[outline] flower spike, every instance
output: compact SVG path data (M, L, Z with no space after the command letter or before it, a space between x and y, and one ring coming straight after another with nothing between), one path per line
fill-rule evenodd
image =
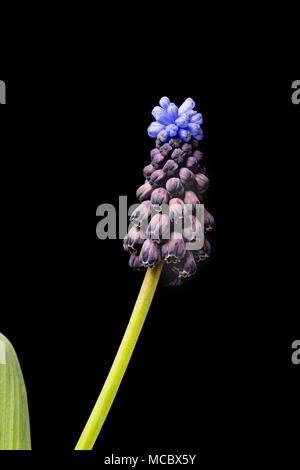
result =
M151 160L144 168L143 175L146 180L137 190L136 195L140 205L132 212L130 229L123 242L124 249L130 253L129 266L136 270L147 269L143 283L122 342L99 397L75 449L80 450L91 450L99 434L116 395L132 355L148 312L164 265L174 274L169 285L178 287L182 285L184 280L194 275L197 270L197 264L206 260L211 255L211 245L206 237L214 225L214 217L204 208L199 206L203 202L209 183L203 163L203 154L198 148L203 135L201 127L203 116L194 109L196 105L192 98L188 98L178 107L165 95L154 108L152 114L155 120L148 128L148 135L155 140L155 148L150 152Z
M208 189L209 182L203 162L203 154L199 148L199 142L203 137L201 126L203 122L203 115L195 109L196 104L192 98L187 98L179 107L172 103L169 97L164 96L159 101L159 106L154 106L152 114L156 120L147 128L149 136L156 139L155 146L150 153L151 160L142 171L146 181L137 191L137 197L142 203L131 216L131 222L142 229L141 233L132 229L124 240L124 249L132 253L129 265L136 269L139 265L148 266L156 265L162 258L168 263L181 262L181 271L177 265L177 278L170 284L179 286L184 278L188 277L196 272L196 265L210 256L211 248L206 236L214 228L214 218L206 209L198 211ZM148 238L147 244L143 238L143 234ZM202 220L198 219L202 213Z

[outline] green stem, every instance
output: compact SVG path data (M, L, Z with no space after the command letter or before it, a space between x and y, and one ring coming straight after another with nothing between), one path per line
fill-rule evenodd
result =
M151 304L159 280L163 265L163 260L158 266L152 269L148 268L135 305L133 312L120 346L108 376L96 403L77 444L74 450L91 450L101 430L110 409L127 368Z

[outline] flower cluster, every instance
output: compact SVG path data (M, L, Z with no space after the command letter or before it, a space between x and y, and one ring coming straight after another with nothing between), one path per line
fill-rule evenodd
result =
M175 276L172 285L180 285L183 279L191 276L196 273L198 263L207 259L210 255L211 247L206 235L214 227L214 218L205 208L201 218L197 210L204 201L204 196L209 186L209 182L203 162L203 153L198 149L199 143L198 134L188 143L181 139L173 137L167 142L163 143L158 135L156 146L150 153L151 163L144 168L143 173L146 182L139 187L136 194L140 204L132 214L130 218L131 223L129 231L124 240L124 249L130 252L129 266L138 269L157 266L163 258L170 266ZM185 114L195 106L188 98L178 110L177 116L185 111ZM202 239L201 249L194 250L191 246L191 242ZM159 103L170 109L168 98L162 98Z
M173 138L177 137L183 141L188 143L192 139L201 140L203 137L203 132L200 125L203 123L202 115L194 110L195 103L191 98L187 98L179 108L173 103L171 103L169 97L164 97L159 102L160 106L156 106L152 111L152 114L155 119L148 128L148 135L153 138L157 138L163 143L168 142Z

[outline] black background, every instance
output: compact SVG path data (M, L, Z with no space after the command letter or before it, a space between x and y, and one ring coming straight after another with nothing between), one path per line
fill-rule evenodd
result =
M63 74L50 78L43 75L2 77L7 83L7 105L1 123L7 148L2 160L3 264L1 330L13 343L18 353L28 389L34 454L71 453L104 382L131 313L143 276L127 267L128 256L119 240L99 241L95 235L97 206L103 203L118 205L118 195L127 195L129 204L136 202L135 191L143 181L142 169L148 163L153 141L146 135L152 109L165 94L179 105L188 95L193 98L204 118L204 139L201 144L211 184L206 204L216 219L216 227L211 235L212 255L196 276L179 289L171 289L160 283L135 352L116 399L95 447L100 465L106 455L146 455L151 452L198 453L199 461L233 458L239 453L253 459L263 450L266 459L296 452L299 434L298 383L300 368L291 364L291 344L299 335L297 305L297 268L299 256L297 233L298 170L297 166L299 109L291 101L291 80L231 72L216 75L188 73L173 77L154 67L146 72L130 67L120 68L116 65L99 71L92 70L73 79Z

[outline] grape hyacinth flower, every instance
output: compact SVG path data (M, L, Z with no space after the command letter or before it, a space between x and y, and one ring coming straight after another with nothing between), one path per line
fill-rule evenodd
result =
M189 190L186 190L184 196L184 204L192 207L193 211L194 212L195 212L197 207L200 203L200 202L197 196L193 191Z
M143 267L143 265L140 261L140 258L138 254L134 253L132 253L129 260L129 263L128 263L131 268L139 270L139 269Z
M194 275L197 270L197 265L210 257L211 247L206 235L214 228L214 218L202 205L210 183L203 163L203 154L198 148L203 136L201 125L203 121L202 115L196 111L194 99L188 98L178 107L164 96L153 109L152 114L155 120L148 128L148 135L155 140L155 145L150 154L150 161L144 163L143 176L146 180L137 190L136 195L140 204L132 213L130 219L131 225L123 243L124 249L130 253L129 266L137 270L146 270L145 277L124 337L101 393L76 447L77 450L87 450L92 448L103 425L123 378L148 312L164 265L165 273L173 277L168 285L178 287L182 285L184 280Z
M190 242L198 240L202 239L201 238L202 229L201 224L197 217L192 215L189 215L185 220L185 225L183 231L183 236L185 240Z
M180 148L175 148L171 156L171 157L176 164L177 162L177 165L181 165L184 164L186 156L185 152Z
M185 205L182 199L176 198L172 198L169 202L169 214L170 222L174 224L175 225L181 225L184 217L185 211Z
M201 173L197 173L196 175L195 173L196 189L197 193L201 195L202 194L204 194L207 190L209 186L209 180L205 175Z
M166 175L163 170L155 170L150 177L149 183L151 184L153 188L163 187L166 179Z
M179 266L176 266L172 268L175 273L177 274L179 279L191 277L196 272L197 268L195 259L191 251L187 251L185 256L183 260L180 264Z
M166 188L170 195L170 196L175 197L182 197L184 194L184 187L180 179L175 177L169 179L166 184Z
M167 240L169 238L170 234L170 223L169 216L166 214L160 213L156 213L151 219L147 229L147 237L154 241L155 242L160 244L163 240Z
M151 208L155 211L160 213L162 209L162 205L164 205L168 204L169 200L169 194L167 190L163 188L157 188L152 192L151 197Z
M151 195L154 189L154 187L148 182L146 182L146 183L139 187L136 193L137 197L139 200L141 202L148 199Z
M189 188L187 187L193 188L195 180L194 173L187 168L181 168L179 172L179 177L184 187Z
M138 252L140 247L144 242L146 238L146 236L139 226L135 225L130 229L130 230L126 236L123 243L123 246L125 250L130 252L131 253L136 253Z
M162 169L168 179L172 177L177 176L178 170L178 165L175 161L171 160L168 160L165 164Z
M149 220L148 219L151 213L151 202L148 200L146 200L140 204L133 212L130 217L130 221L137 225L142 226L144 226L144 223Z
M208 241L206 237L204 240L204 244L202 248L203 249L198 250L193 252L194 260L195 258L196 263L203 261L204 261L209 258L211 251L211 246L209 241Z
M186 253L186 251L184 241L182 235L178 233L174 232L172 232L167 242L163 244L162 249L162 256L166 261L168 263L176 263L183 259Z
M155 170L155 167L151 164L150 164L146 166L143 171L143 174L146 179L149 180L152 174Z
M145 267L148 267L153 268L159 264L161 262L162 258L161 253L161 249L159 245L149 238L144 243L141 250L139 258L140 263Z

